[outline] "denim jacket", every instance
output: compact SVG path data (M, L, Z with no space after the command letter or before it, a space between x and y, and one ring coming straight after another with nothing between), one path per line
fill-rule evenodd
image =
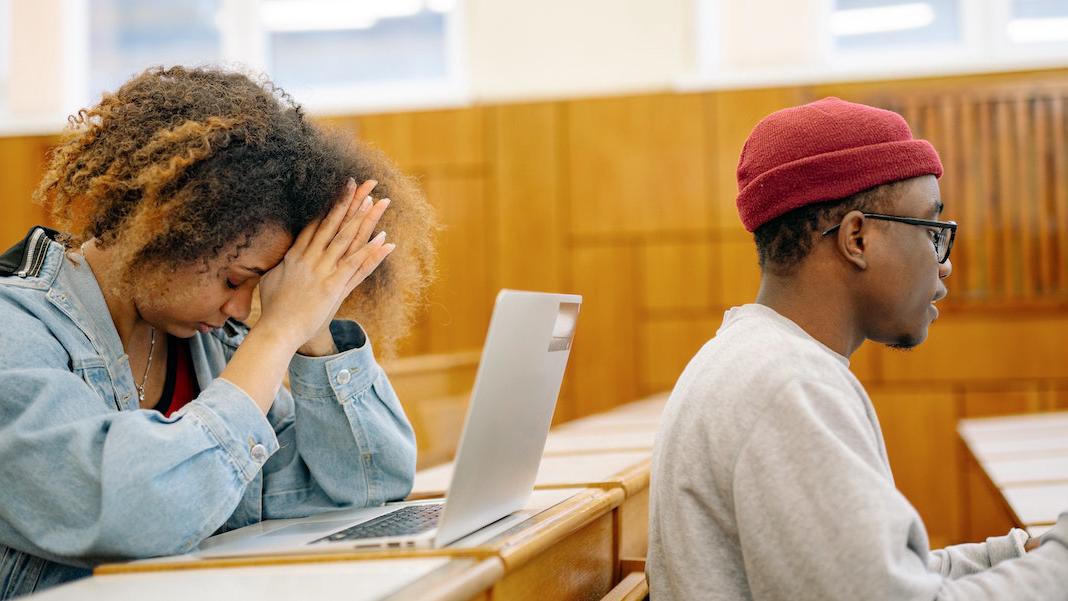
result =
M27 237L24 267L0 281L0 599L21 595L89 574L92 566L105 561L186 553L210 535L267 519L299 517L349 506L372 506L408 495L415 472L414 433L386 376L376 362L362 328L352 321L335 321L330 325L339 354L315 358L295 355L288 368L292 393L283 387L266 417L243 390L219 376L249 329L233 319L218 330L195 335L190 345L200 396L170 417L140 407L129 363L95 277L85 261L67 257L61 244L33 233Z

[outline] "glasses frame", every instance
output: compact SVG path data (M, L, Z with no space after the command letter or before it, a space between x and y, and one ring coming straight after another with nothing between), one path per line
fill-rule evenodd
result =
M938 263L943 264L948 260L953 246L958 225L955 221L946 221L928 220L910 217L891 215L886 214L862 212L865 217L873 219L898 222L907 224L931 228L937 228L941 230L949 230L949 237L944 256L938 257ZM840 223L824 231L820 236L826 236L831 233L840 228Z

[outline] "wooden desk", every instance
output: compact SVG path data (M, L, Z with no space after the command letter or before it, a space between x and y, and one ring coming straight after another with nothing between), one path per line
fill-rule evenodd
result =
M996 489L1017 526L1028 530L1034 536L1043 532L1056 522L1058 515L1068 509L1068 412L1059 412L1006 417L961 420L958 431L967 448L992 487Z
M544 456L563 455L572 455L586 453L637 452L648 454L652 451L655 440L656 431L626 430L620 431L604 430L606 431L566 430L551 433L546 443Z
M586 487L613 488L628 482L639 472L648 473L650 456L648 452L627 452L549 456L543 457L535 482L535 490L559 488L582 488ZM452 475L453 463L447 463L417 473L410 498L419 499L443 496Z
M371 551L323 555L252 558L240 558L205 560L187 556L104 566L77 591L107 590L107 598L123 598L124 590L143 592L165 586L181 589L176 582L200 582L201 574L212 574L209 579L236 582L236 574L327 575L354 566L353 577L345 581L349 593L359 589L356 580L367 579L392 589L369 588L366 599L461 601L467 599L502 601L534 599L596 599L606 594L619 579L620 558L646 556L651 447L662 401L637 403L553 433L555 453L544 456L532 498L524 510L529 518L517 524L507 521L494 524L444 549ZM413 497L440 496L451 477L451 463L418 472ZM296 594L282 579L278 585L257 588L249 596L261 601L313 596ZM397 579L376 579L375 566L396 566ZM633 447L624 451L610 450L624 442ZM227 600L243 598L244 592L227 596ZM410 580L402 574L415 574Z
M96 576L48 590L32 598L47 601L112 601L152 599L158 601L238 601L247 599L257 601L307 599L347 599L355 601L425 599L441 601L463 601L484 593L503 573L503 564L496 558L483 560L430 557L350 562L341 561L268 566L147 572Z
M648 518L650 470L651 461L650 453L640 452L564 455L547 456L543 458L535 484L537 490L550 490L555 488L588 487L617 492L622 496L613 515L613 526L616 531L615 553L617 557L646 557L648 541ZM452 463L421 472L417 476L413 496L437 495L441 488L446 486L451 476Z
M487 527L444 549L390 550L313 555L215 559L201 559L190 555L100 566L89 583L104 578L104 585L122 581L128 577L165 574L179 581L191 572L216 574L213 578L228 579L244 570L257 570L301 573L298 567L374 564L382 561L435 560L439 568L447 562L465 560L472 563L452 566L448 575L424 583L419 575L397 586L414 586L411 598L466 599L470 598L527 599L531 593L554 591L551 598L597 598L611 589L618 560L615 550L615 510L623 501L622 492L593 488L536 490L524 511L530 514L529 519L513 526L505 521ZM119 585L135 590L154 581L150 577L139 584ZM267 595L256 600L291 598ZM494 573L492 565L501 569Z

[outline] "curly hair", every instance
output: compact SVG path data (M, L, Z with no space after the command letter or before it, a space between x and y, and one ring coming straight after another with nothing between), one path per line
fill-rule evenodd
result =
M781 276L791 275L811 251L823 231L837 223L850 211L880 212L887 205L901 181L873 187L843 199L808 205L789 212L758 227L753 234L757 249L759 265L762 271Z
M373 195L392 199L391 205L378 226L399 243L396 249L343 304L338 316L358 318L388 355L409 328L412 316L435 272L434 236L437 227L434 212L413 179L401 173L381 152L310 123L292 98L263 77L256 81L245 74L209 68L156 67L134 77L97 104L70 117L68 130L52 154L33 199L44 206L65 234L64 243L71 249L92 238L102 248L115 246L125 284L157 271L197 264L204 270L229 249L247 247L256 235L268 228L280 228L295 237L306 224L326 214L337 201L347 179L379 181Z

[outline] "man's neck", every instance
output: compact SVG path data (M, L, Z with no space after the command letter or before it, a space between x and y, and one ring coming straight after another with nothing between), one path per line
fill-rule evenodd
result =
M798 274L790 276L778 276L766 273L762 276L760 289L755 302L767 306L792 321L825 346L847 358L851 356L864 341L865 337L858 326L853 307L845 292L832 285L815 284L821 279Z

